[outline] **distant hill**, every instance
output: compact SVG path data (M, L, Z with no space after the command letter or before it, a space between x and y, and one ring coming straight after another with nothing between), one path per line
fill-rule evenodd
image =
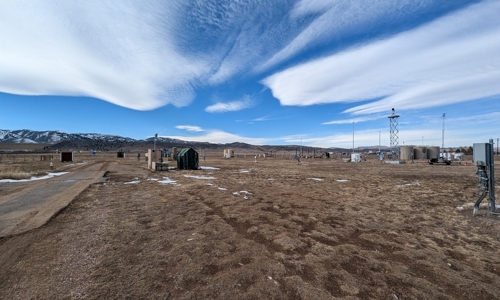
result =
M37 149L37 151L68 150L78 150L87 151L91 150L106 151L114 151L118 150L129 151L135 151L152 148L154 142L154 138L139 140L121 136L93 133L68 133L61 131L36 131L24 129L22 130L4 130L0 129L0 144L33 144L28 149ZM187 141L162 137L158 137L156 143L157 148L164 148L169 149L173 147L182 148L190 147L198 149L214 150L231 148L257 151L264 152L294 152L300 149L300 145L254 145L238 142L223 144ZM303 146L303 153L308 154L327 152L347 152L351 151L350 149L330 147L330 148L311 147ZM378 150L378 146L368 146L356 148L357 151L361 151ZM40 144L40 148L36 148L35 144ZM383 150L387 150L387 147L382 147Z
M52 144L67 140L77 141L78 140L96 140L119 141L134 141L134 139L121 137L121 136L99 134L93 133L82 133L70 134L60 131L35 131L23 129L21 130L4 130L0 129L0 143L25 143L48 144Z

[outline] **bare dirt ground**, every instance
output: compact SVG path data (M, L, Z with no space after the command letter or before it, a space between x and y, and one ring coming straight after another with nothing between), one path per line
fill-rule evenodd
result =
M301 162L283 159L261 159L255 164L253 157L226 160L210 158L200 165L221 168L214 170L151 172L143 168L145 163L127 159L108 165L107 182L92 185L81 194L63 211L42 227L14 237L0 239L0 299L500 299L500 218L486 213L486 208L481 208L479 216L472 217L472 209L456 210L457 206L476 201L479 193L474 166L417 164L409 165L384 165L372 160L356 164L333 160L316 159ZM171 183L161 183L167 176Z

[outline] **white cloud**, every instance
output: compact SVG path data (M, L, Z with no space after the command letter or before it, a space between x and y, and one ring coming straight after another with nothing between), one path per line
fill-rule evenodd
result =
M339 120L335 120L321 123L324 125L332 125L347 124L364 122L369 121L377 120L383 118L387 118L387 116L375 115L374 116L370 116L358 117L349 119Z
M260 122L267 121L271 121L285 119L290 118L288 117L278 117L274 118L266 116L262 117L261 117L253 119L252 121Z
M268 117L258 117L260 118L256 118L251 121L254 121L259 122L263 121L274 120Z
M426 11L436 3L432 1L396 0L359 0L355 1L349 0L340 0L336 1L324 0L301 0L296 4L291 13L291 19L299 19L311 14L320 14L307 27L302 30L284 47L277 52L269 59L255 68L259 71L265 70L296 55L301 52L307 49L332 40L341 40L348 36L354 36L363 32L368 28L372 28L388 21L395 23L399 22L409 16Z
M223 103L224 102L219 102L214 104L207 107L206 107L205 111L211 113L222 113L242 110L243 109L249 108L253 106L253 101L250 96L245 95L241 100L239 100Z
M237 142L246 143L254 145L263 145L269 143L270 139L266 138L254 138L241 136L223 131L219 130L212 130L203 135L197 136L166 136L166 137L188 141L202 142L217 143L221 143L221 144Z
M207 71L207 67L205 62L187 57L177 49L175 33L172 29L172 23L176 18L177 5L175 1L167 3L151 1L144 2L90 1L80 2L55 0L39 2L24 1L0 2L0 40L4 41L0 50L0 91L9 93L25 95L51 95L84 96L99 98L117 105L140 110L153 109L166 104L181 106L189 104L195 96L191 82Z
M393 107L399 109L424 108L472 100L500 94L500 58L500 20L497 15L500 10L500 1L486 1L435 21L416 29L398 35L391 38L303 64L280 72L266 78L262 82L271 89L274 97L278 99L282 105L295 105L300 106L327 103L364 101L377 98L383 99L354 107L345 111L354 114L365 114L388 111Z
M178 1L182 3L175 26L176 36L180 39L178 51L191 53L191 59L204 61L209 69L198 78L201 85L217 85L225 82L238 75L245 74L266 57L270 57L296 34L296 26L290 25L287 15L294 5L284 1L255 0L245 1L224 1L216 0L194 1Z
M200 127L198 126L188 125L179 125L175 127L175 128L188 131L191 132L201 132L205 131Z
M408 16L422 14L442 4L429 0L337 0L304 0L296 2L259 0L247 1L194 1L172 0L116 1L110 0L77 2L58 0L36 1L0 1L0 92L26 95L55 95L95 97L117 105L139 110L147 110L170 104L181 107L190 104L195 97L195 88L219 84L249 72L260 72L318 46L327 46L334 40L343 40L355 34L370 35L366 28L378 28L379 23L400 25ZM497 79L498 64L480 64L490 59L498 48L498 23L495 18L498 5L495 1L487 1L454 18L445 18L410 34L345 52L317 62L313 62L275 74L264 81L284 105L301 105L367 99L391 96L387 101L398 104L408 98L417 99L443 94L441 101L447 101L446 96L468 98L491 94L490 83ZM243 99L227 103L218 103L206 108L210 112L234 111L252 106ZM368 113L374 110L369 103L348 112ZM452 95L454 88L465 81L464 87ZM472 88L466 93L460 93L468 84ZM468 67L468 78L463 74ZM412 63L421 60L425 63Z

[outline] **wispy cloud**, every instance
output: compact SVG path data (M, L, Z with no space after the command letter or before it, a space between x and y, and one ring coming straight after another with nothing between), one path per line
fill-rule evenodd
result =
M251 121L259 122L273 120L272 118L266 117L258 117L260 118L256 118Z
M2 43L0 59L0 90L9 93L27 95L50 95L87 96L102 99L117 105L139 110L153 109L166 104L181 106L189 104L195 96L191 83L202 74L206 72L207 66L203 61L190 59L177 50L175 34L172 29L172 22L176 20L179 5L174 0L168 3L151 1L145 2L90 1L80 2L58 1L30 2L17 1L0 3L0 40L9 42Z
M435 13L437 9L436 3L432 1L397 0L360 0L356 1L348 0L340 0L336 1L326 0L302 0L296 3L290 15L292 21L305 18L312 15L316 16L306 27L300 30L288 44L277 52L265 62L257 66L256 70L264 70L289 59L306 50L311 48L334 40L338 41L344 39L348 36L355 37L364 33L367 28L377 27L381 24L388 22L395 24L401 23L411 17L431 10ZM373 33L372 38L377 36L377 33Z
M207 107L206 107L205 111L211 113L221 113L237 111L248 108L252 107L254 104L254 102L250 96L246 95L242 98L242 99L234 101L224 103L222 102L218 102L214 104Z
M422 16L427 12L450 11L468 1L456 1L462 4L443 4L439 1L387 0L316 0L286 1L274 0L222 1L216 0L194 1L173 0L167 1L153 0L120 2L112 0L76 2L49 0L42 3L25 1L0 1L0 40L4 41L0 50L0 92L25 95L55 95L95 97L117 105L139 110L147 110L170 104L180 107L188 105L196 98L196 88L220 84L243 77L270 71L281 63L294 64L293 58L316 47L330 48L332 41L341 41L342 46L327 51L338 51L349 45L393 33L389 28L396 28L414 15ZM497 21L498 1L484 1L476 6L418 29L381 42L370 44L277 73L263 81L283 105L307 105L336 102L353 102L385 97L380 101L354 107L347 112L355 114L371 113L384 106L410 107L416 103L424 106L422 99L435 98L435 105L460 98L465 100L499 93L490 87L498 81L499 68L494 56L498 52L499 26ZM226 103L220 102L206 108L207 112L228 112L250 107L249 103L241 99ZM318 53L312 52L306 57L313 57Z
M391 110L392 106L401 109L413 109L430 107L478 99L500 94L500 61L497 56L500 51L500 24L498 17L500 1L486 1L439 19L421 27L384 40L300 65L275 74L261 81L271 89L274 97L278 99L282 105L294 105L301 106L326 103L366 101L372 99L381 99L351 108L345 111L354 114L368 114Z
M256 145L263 145L269 143L270 139L266 138L255 138L247 137L229 133L224 131L218 130L212 130L203 135L195 136L169 136L167 137L188 141L205 142L226 144L225 143L241 142Z
M353 118L349 119L339 120L335 120L322 123L324 125L332 125L345 124L358 123L363 122L376 120L387 117L388 116L376 115L374 116L366 116Z
M263 116L265 117L261 117L253 119L252 121L258 122L269 121L279 120L291 118L289 116L281 117L275 117Z
M175 128L188 131L191 132L201 132L206 131L201 128L202 127L190 125L177 125L179 126L175 126Z

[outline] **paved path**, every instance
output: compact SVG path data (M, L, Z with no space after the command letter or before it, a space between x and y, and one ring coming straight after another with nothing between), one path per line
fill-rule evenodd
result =
M77 168L64 175L44 180L22 183L0 183L0 185L17 185L14 189L9 188L4 190L10 190L6 195L0 196L0 237L15 235L42 226L47 222L62 209L66 207L70 202L91 184L102 180L109 163L96 163Z

